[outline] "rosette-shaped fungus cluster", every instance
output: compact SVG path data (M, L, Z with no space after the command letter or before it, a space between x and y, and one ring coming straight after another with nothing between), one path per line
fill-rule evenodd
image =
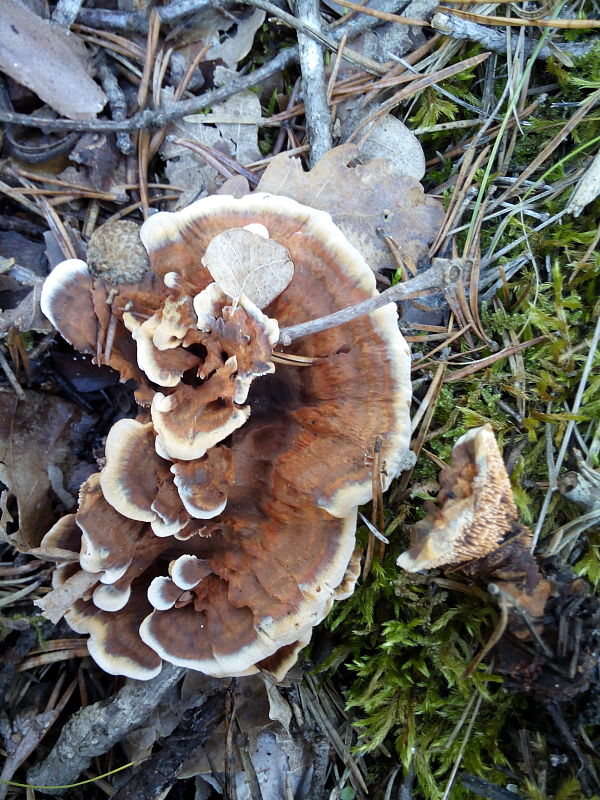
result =
M216 676L238 676L264 669L283 676L335 600L352 592L357 573L354 538L358 505L370 500L373 483L371 453L378 437L382 440L383 487L397 474L409 444L409 352L398 330L396 309L392 304L336 328L301 338L284 351L277 345L280 328L327 315L377 294L372 270L326 214L279 196L256 194L237 199L223 195L206 198L177 213L157 213L142 226L140 235L151 267L136 283L106 283L89 271L85 262L70 260L58 265L44 283L42 310L70 343L137 382L138 418L118 420L107 436L105 466L82 485L77 512L61 519L44 537L39 553L60 562L54 574L55 591L82 578L86 591L72 601L65 617L74 631L89 634L89 653L106 672L146 679L159 673L162 659Z

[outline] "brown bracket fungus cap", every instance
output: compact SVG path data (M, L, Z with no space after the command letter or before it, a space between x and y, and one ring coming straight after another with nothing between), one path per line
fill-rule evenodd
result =
M397 565L409 572L413 572L462 563L482 558L496 550L510 534L521 530L508 476L491 426L487 425L471 430L458 439L452 451L451 464L442 470L439 477L440 491L437 499L439 505L428 504L428 513L412 530L415 545L397 558Z
M137 284L106 284L87 273L83 262L64 262L48 277L42 299L44 311L70 342L138 381L138 401L147 407L136 420L119 420L110 432L106 444L106 467L84 484L77 514L50 530L37 553L59 561L54 580L57 593L81 570L91 575L84 592L67 608L66 619L76 632L90 634L90 654L107 672L145 679L157 674L162 659L216 676L238 676L264 669L281 678L335 600L352 592L359 568L354 553L357 506L371 499L373 481L369 457L379 436L385 488L399 471L409 445L410 360L393 303L340 326L297 340L289 350L304 366L273 363L280 328L321 317L376 295L374 272L326 214L283 197L255 193L238 199L226 196L207 197L176 213L157 213L143 225L140 236L149 256L150 270Z

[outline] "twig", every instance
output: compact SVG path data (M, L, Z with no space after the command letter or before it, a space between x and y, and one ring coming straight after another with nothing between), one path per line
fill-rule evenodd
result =
M3 371L8 381L13 389L19 400L26 402L26 397L25 392L19 383L4 353L4 348L0 345L0 367Z
M41 118L24 114L0 110L0 121L30 127L42 128L49 131L62 130L93 131L131 131L154 127L159 128L188 114L192 114L222 102L237 93L251 88L298 60L298 46L293 46L283 50L273 59L254 71L229 82L224 86L208 91L197 97L171 104L165 107L153 110L143 110L125 120L107 120L103 119L79 120Z
M68 30L74 22L77 17L81 7L83 0L58 0L58 1L51 17L53 23L62 27Z
M338 41L331 36L321 31L318 26L297 18L283 10L269 0L244 0L247 4L259 8L280 19L295 29L336 53L338 52ZM343 56L346 60L368 71L377 74L384 74L386 69L376 61L366 57L356 51L346 47ZM344 34L338 29L340 37Z
M155 709L161 697L178 682L185 672L183 668L166 664L158 676L148 681L130 681L111 698L85 707L75 714L63 728L56 744L48 756L29 770L27 776L28 782L40 786L66 785L73 782L90 764L91 759L106 752L130 732L138 727ZM60 794L62 790L46 790L47 794Z
M332 147L331 117L327 101L323 53L323 46L306 34L298 31L298 38L302 79L302 86L305 108L307 133L310 149L310 166L314 166ZM296 0L296 11L299 19L317 30L321 31L321 19L319 11L319 0Z
M479 43L486 49L506 56L507 42L513 55L517 47L517 37L498 29L487 27L478 23L451 15L438 12L433 18L431 24L434 29L450 37L461 40L468 39ZM562 42L558 45L561 52L572 57L582 57L596 46L598 39L594 37L586 42ZM548 45L543 45L538 56L546 60L557 55ZM529 56L533 50L536 42L526 41L524 45L524 55Z
M512 791L497 786L484 779L461 772L460 780L464 788L476 795L491 800L524 800L523 796Z
M443 259L434 259L431 268L406 282L400 283L369 299L357 304L320 318L281 329L279 342L286 346L296 339L332 328L374 311L379 308L390 303L408 299L424 294L430 294L447 289L455 285L462 273L461 267L456 262Z
M86 9L81 10L78 16L79 21L89 26L134 32L146 34L148 30L149 18L147 13L137 11L131 12L106 9ZM206 8L218 8L222 6L222 0L179 0L163 7L158 7L154 9L163 23L172 24L176 23L185 17Z
M114 120L125 120L127 109L127 103L123 92L115 76L105 63L99 66L98 73L102 87L105 91L112 114ZM131 154L134 149L133 143L128 133L120 131L116 135L116 143L118 148L122 154L127 155Z

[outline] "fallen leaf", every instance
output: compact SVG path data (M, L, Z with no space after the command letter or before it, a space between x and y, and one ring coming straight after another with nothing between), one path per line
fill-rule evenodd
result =
M99 191L109 191L119 162L119 155L114 134L96 132L83 134L69 156L69 160L86 167L85 173L90 186Z
M368 135L360 146L359 153L362 161L367 163L377 158L385 158L394 164L399 174L421 180L425 173L425 159L422 147L416 137L400 120L388 114L372 124L368 131Z
M592 163L587 169L582 179L570 200L566 209L566 213L570 213L577 217L587 205L593 202L600 193L600 153L597 153Z
M13 308L4 307L0 311L0 333L5 334L12 329L19 331L34 331L48 333L53 328L42 314L40 308L40 298L43 281L40 281L30 288L22 299L18 300Z
M79 465L72 455L94 421L92 417L85 414L73 404L56 397L33 392L26 392L26 402L21 402L11 391L0 391L0 479L17 499L19 528L16 532L2 537L23 552L39 545L42 537L56 519L57 514L53 512L53 506L58 504L52 489L52 467L58 467L67 478Z
M252 163L262 158L258 145L258 125L261 119L261 107L259 98L254 92L244 91L235 94L211 110L217 119L220 113L225 120L230 115L245 122L241 123L237 121L232 123L227 122L217 123L217 127L225 141L228 142L236 160L243 165ZM226 72L218 67L215 73L215 77L220 79L220 74ZM227 71L230 78L224 77L223 83L227 83L235 74ZM254 120L250 124L248 120Z
M169 184L182 190L178 199L173 205L173 209L177 210L185 207L200 197L217 193L223 181L222 175L211 165L194 152L183 146L167 140L160 150L160 155L166 162L165 171ZM180 121L171 127L174 136L192 140L216 149L223 140L219 130L214 127L194 125Z
M290 731L290 725L292 718L292 711L290 705L280 692L276 682L267 672L262 672L261 676L265 685L269 703L269 719L279 722L285 732L289 735Z
M199 114L187 116L172 126L172 136L161 146L161 155L167 162L166 171L170 184L185 189L174 207L182 208L201 196L218 193L223 181L223 176L207 159L172 140L176 138L183 138L223 153L243 165L252 163L262 158L258 144L258 127L261 121L260 98L250 91L235 93L223 103L214 105L209 115ZM218 66L215 71L215 80L218 85L226 84L236 76L234 72ZM162 91L163 102L167 102L168 92Z
M275 241L243 228L232 228L214 237L209 244L202 259L202 263L209 271L221 290L237 301L243 292L258 308L264 308L286 288L292 279L294 272L294 267L287 250L284 246Z
M363 166L347 166L359 155L355 144L346 144L331 150L308 172L303 171L300 160L283 153L271 161L256 190L288 196L306 205L329 212L334 221L346 236L360 251L374 271L398 268L382 235L391 236L399 247L402 255L416 264L425 257L442 223L444 212L440 202L425 195L422 187L414 178L399 176L396 167L388 160L376 159Z
M7 333L12 328L21 331L34 330L40 332L49 332L53 328L41 313L39 305L39 298L43 281L47 274L47 262L45 257L43 244L33 241L14 231L0 232L0 257L5 265L0 276L0 333Z
M226 17L221 14L221 23L218 31L215 31L215 44L207 51L206 60L215 60L220 59L228 66L234 68L238 62L247 56L251 49L256 32L265 20L266 12L259 9L254 9L244 18L241 11L237 13L235 19ZM231 35L222 36L224 30L231 30Z
M86 119L95 117L107 103L105 94L89 75L85 67L87 53L83 44L74 34L70 34L42 19L23 5L13 0L0 0L0 28L2 32L2 46L0 50L0 68L16 82L29 88L41 99L61 114L71 119Z
M237 800L251 800L258 795L252 791L250 775L256 776L262 800L280 800L285 797L307 798L314 753L307 730L299 731L297 726L290 725L292 716L290 706L273 683L271 693L259 675L239 678L231 688L233 699L233 717L229 723L234 726L231 751L227 749L223 726L219 727L196 755L187 761L179 775L180 779L197 776L214 788L218 787L213 773L222 772L230 766L235 783ZM199 686L200 697L209 695L212 679L187 674L184 684ZM278 709L274 714L273 692L280 696L276 703ZM284 727L287 722L292 731ZM290 712L288 717L285 705Z

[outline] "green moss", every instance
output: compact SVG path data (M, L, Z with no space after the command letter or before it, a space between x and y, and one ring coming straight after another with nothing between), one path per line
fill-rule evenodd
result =
M541 709L508 694L483 664L465 681L461 677L466 665L486 642L496 622L496 607L483 592L468 586L466 594L440 589L433 579L398 574L394 559L408 544L408 527L423 516L422 502L432 494L431 481L438 477L439 467L421 454L410 480L415 493L399 502L392 491L386 503L386 531L392 542L382 564L375 563L368 580L334 611L329 623L338 645L330 660L320 668L326 674L343 672L349 710L355 717L359 752L372 759L374 782L385 772L385 759L378 747L385 746L406 769L412 757L417 798L440 798L464 740L465 726L453 738L453 732L472 696L484 697L463 753L461 769L503 787L508 782L502 769L514 770L520 796L547 798L581 791L575 776L552 772L552 794L545 793L524 778L514 740L514 727L537 727ZM535 263L519 272L494 301L481 307L481 326L500 348L544 336L542 341L521 351L517 362L504 358L440 389L425 448L447 464L456 439L472 427L490 422L506 455L516 450L511 478L516 502L524 524L535 525L548 484L548 446L555 458L570 420L575 420L581 432L594 431L600 412L600 353L596 358L577 414L571 412L600 306L600 257L596 252L584 266L581 260L595 233L600 205L596 201L579 218L567 218L537 235L529 227L530 241L518 252L531 252ZM597 588L600 583L600 540L591 533L589 547L579 548L575 570ZM543 530L543 536L581 513L557 493L553 496ZM471 345L462 340L450 346L459 364L491 355L494 350L483 348L473 355L465 354ZM523 222L513 219L499 239L498 249L524 234ZM548 214L557 214L567 195L543 205ZM473 797L457 783L452 789L451 800ZM544 738L544 726L540 721L539 737ZM447 372L456 368L451 360Z

